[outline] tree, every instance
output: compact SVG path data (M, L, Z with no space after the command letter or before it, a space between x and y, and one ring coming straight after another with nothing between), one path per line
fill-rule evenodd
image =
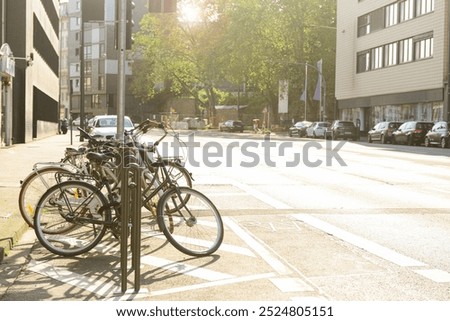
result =
M208 109L210 118L214 120L218 89L226 90L226 84L235 88L244 84L246 89L250 87L257 101L266 101L260 108L270 107L275 116L278 99L278 80L285 79L294 84L292 93L297 97L292 100L290 109L298 110L300 90L304 81L303 63L313 64L322 58L325 67L323 73L327 80L327 92L332 99L334 71L335 34L333 30L335 15L335 0L198 0L203 9L200 22L192 24L180 23L175 17L159 14L146 16L141 23L141 30L136 36L135 46L136 66L133 71L134 76L133 87L135 94L144 99L149 99L157 93L158 84L165 83L165 88L173 95L190 95L198 100L203 108Z

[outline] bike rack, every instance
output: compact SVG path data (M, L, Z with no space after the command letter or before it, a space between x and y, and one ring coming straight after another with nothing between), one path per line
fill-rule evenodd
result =
M120 264L121 274L121 290L122 294L127 292L128 278L128 237L130 234L131 267L130 272L134 270L134 293L140 292L140 265L141 259L140 255L141 241L141 210L142 206L141 187L141 178L142 168L137 163L133 162L129 163L122 157L121 174L121 227L121 242L120 246L121 258ZM122 150L122 156L128 151L133 149L126 148Z

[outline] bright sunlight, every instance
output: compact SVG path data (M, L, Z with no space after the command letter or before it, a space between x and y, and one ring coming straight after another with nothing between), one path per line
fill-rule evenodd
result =
M198 4L196 4L200 1L192 0L184 0L179 3L180 21L186 22L190 23L199 22L201 18L200 16L201 10Z

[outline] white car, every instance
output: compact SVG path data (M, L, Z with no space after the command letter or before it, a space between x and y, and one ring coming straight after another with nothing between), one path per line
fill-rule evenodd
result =
M98 115L90 119L87 126L87 130L90 135L96 137L96 139L105 140L115 138L117 131L117 115ZM124 116L124 130L130 130L134 128L134 126L131 120L128 116Z
M330 123L326 122L316 122L314 123L306 129L306 133L307 137L315 137L313 138L320 137L325 137L325 134L327 130L330 126Z

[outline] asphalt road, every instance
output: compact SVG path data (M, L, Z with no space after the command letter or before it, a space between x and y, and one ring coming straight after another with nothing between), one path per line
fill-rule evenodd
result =
M450 301L450 166L448 149L297 139L278 136L270 139L246 134L199 134L181 136L191 147L183 150L189 161L186 166L193 172L195 187L210 197L222 213L225 225L224 243L214 255L202 258L192 258L178 252L149 224L144 230L141 264L140 293L121 295L120 290L119 249L117 241L108 235L96 249L81 257L62 258L49 253L36 242L32 231L26 234L16 252L17 257L24 256L12 269L20 269L20 273L12 273L7 290L1 301L80 300L225 301L296 301L300 300L329 301ZM127 288L134 289L131 277Z

